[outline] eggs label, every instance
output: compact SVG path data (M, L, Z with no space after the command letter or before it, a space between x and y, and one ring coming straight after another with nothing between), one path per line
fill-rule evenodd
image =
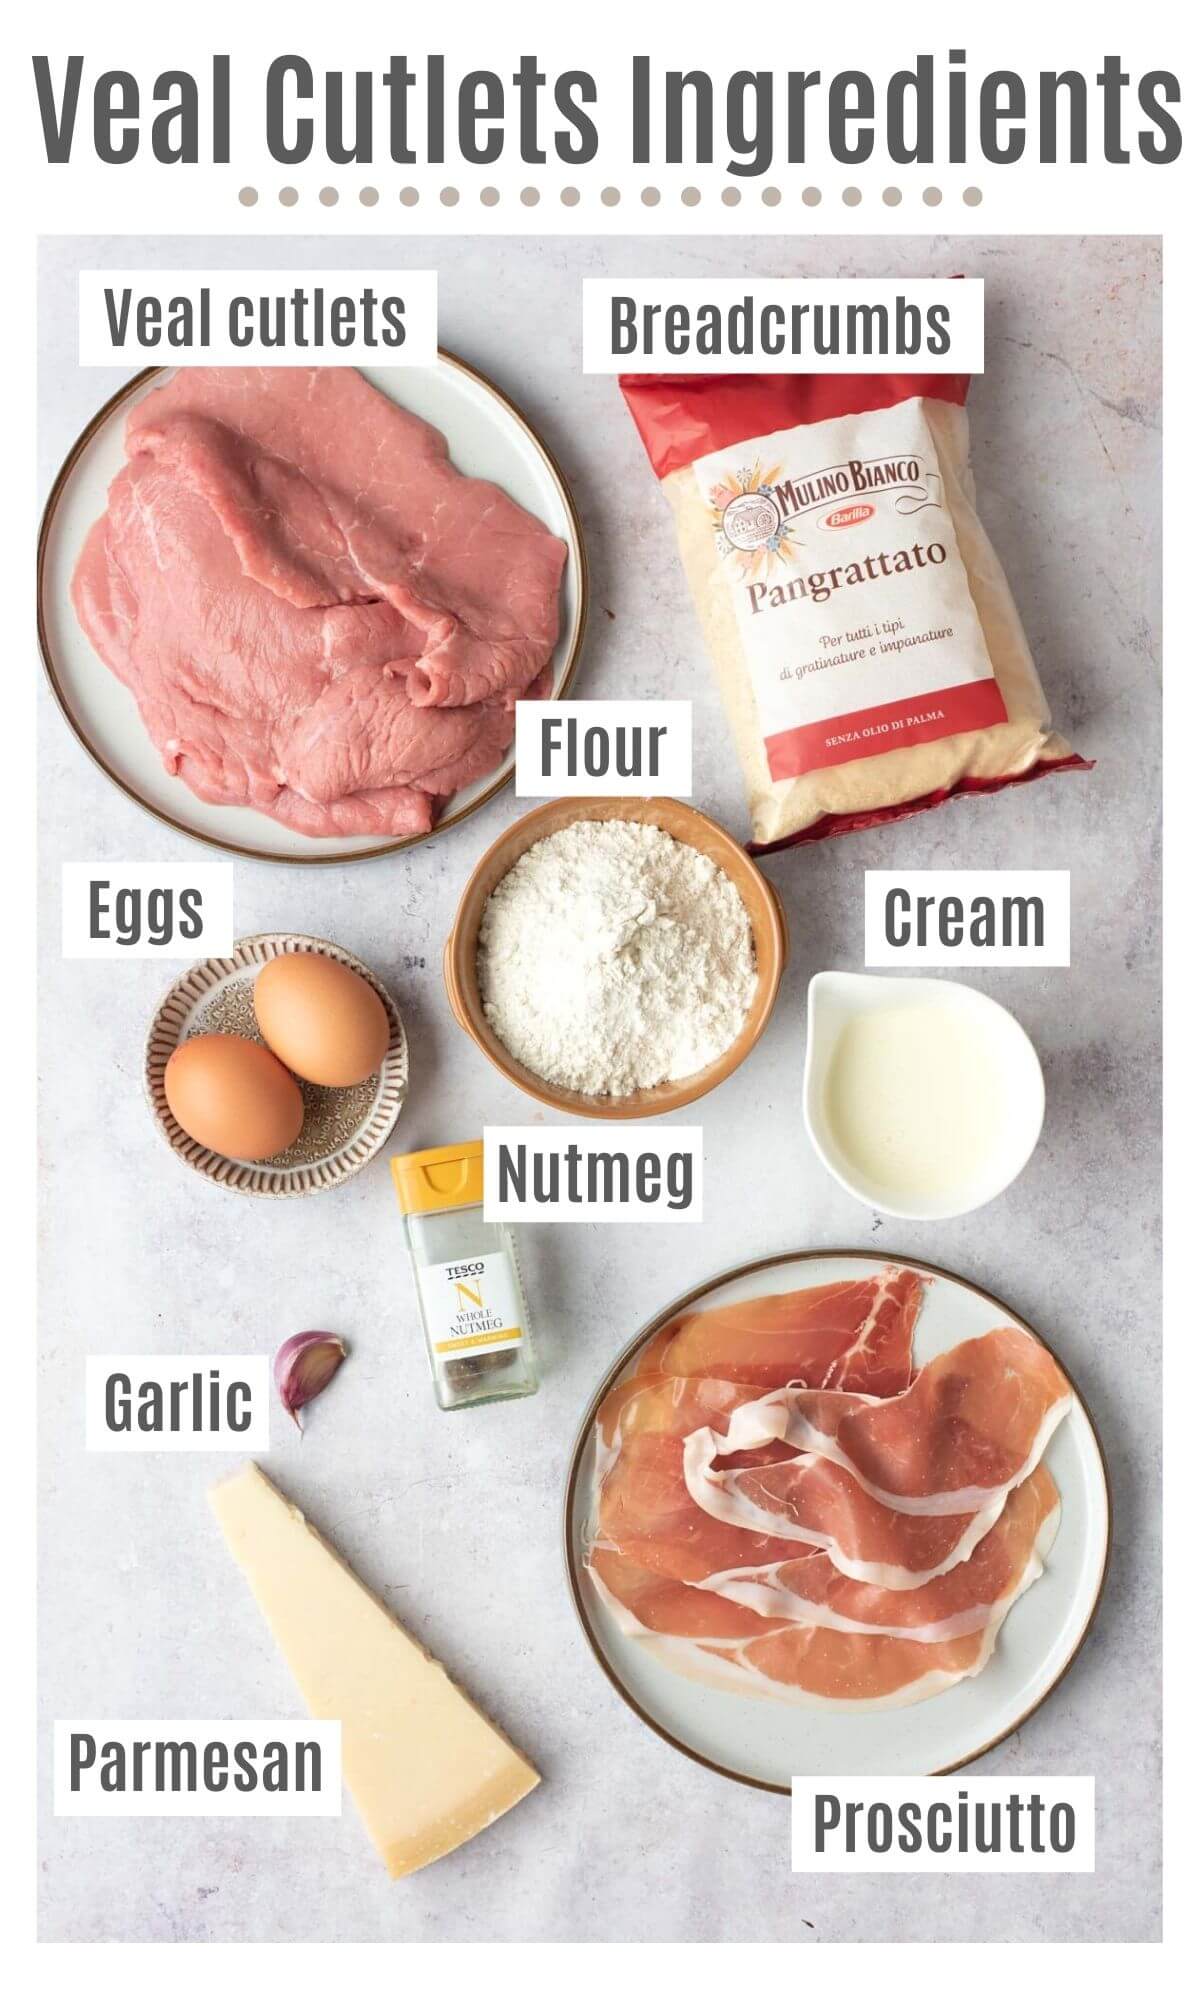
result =
M67 862L62 868L62 948L64 958L193 958L200 955L229 956L233 947L233 869L229 863L107 863Z
M268 1359L260 1355L211 1356L143 1355L88 1356L85 1366L85 1433L87 1450L100 1452L227 1451L266 1452L270 1447L270 1389Z
M578 1128L555 1131L532 1128L486 1128L484 1132L484 1220L495 1223L514 1221L575 1222L702 1221L703 1128L641 1128L633 1140L624 1127L598 1125L581 1134Z

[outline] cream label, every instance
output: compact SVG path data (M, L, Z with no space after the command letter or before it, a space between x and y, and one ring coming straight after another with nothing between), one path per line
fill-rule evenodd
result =
M922 399L911 398L898 405L773 433L695 460L694 474L710 515L725 589L741 637L772 778L778 780L1005 721L1006 715L973 600Z
M920 967L1069 967L1071 960L1071 887L1069 870L964 870L866 871L864 875L864 965L869 968Z

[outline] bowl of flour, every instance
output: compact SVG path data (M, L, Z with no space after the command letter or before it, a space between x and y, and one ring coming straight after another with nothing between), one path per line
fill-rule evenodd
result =
M461 899L443 959L448 996L458 1022L501 1072L536 1100L574 1114L609 1119L656 1116L694 1101L724 1080L754 1048L772 1012L787 954L786 926L775 890L730 834L696 809L671 799L554 800L528 813L495 842L476 865Z

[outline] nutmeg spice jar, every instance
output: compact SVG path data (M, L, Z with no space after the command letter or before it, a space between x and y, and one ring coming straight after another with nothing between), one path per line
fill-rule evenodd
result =
M485 1222L483 1212L483 1141L470 1141L392 1158L391 1170L404 1221L435 1394L440 1408L455 1409L531 1395L539 1386L526 1302L510 1231L502 1224Z

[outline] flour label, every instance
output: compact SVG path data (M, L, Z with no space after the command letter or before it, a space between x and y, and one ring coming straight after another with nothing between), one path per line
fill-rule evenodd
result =
M973 600L922 399L912 398L890 407L771 433L695 460L694 472L711 518L721 568L754 689L771 777L775 781L1007 720Z
M422 1302L434 1352L442 1357L469 1353L480 1355L518 1346L523 1338L523 1306L508 1257L500 1251L418 1268L418 1277Z

